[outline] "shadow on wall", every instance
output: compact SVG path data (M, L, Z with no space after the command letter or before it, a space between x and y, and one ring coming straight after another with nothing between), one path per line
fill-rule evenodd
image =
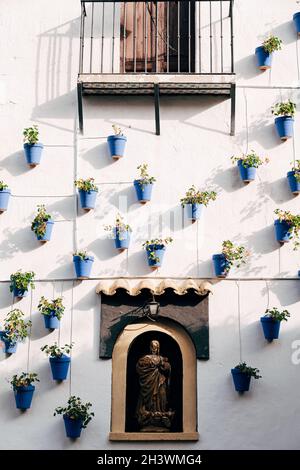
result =
M0 244L0 257L2 260L12 258L17 252L23 252L23 253L32 251L41 247L41 244L36 240L35 236L31 230L29 223L28 227L19 229L14 232L9 229L4 229L3 232L4 239Z
M105 138L105 142L103 142L92 148L88 150L82 154L82 158L88 162L90 164L96 169L100 169L104 168L109 165L116 163L111 157L109 154L108 147L107 143ZM101 137L98 138L101 139Z
M292 280L284 282L284 278L283 281L270 281L268 285L270 290L279 298L280 305L284 306L291 305L297 302L299 302L300 298L299 281L296 280ZM262 295L267 295L268 291L267 287L262 289ZM284 277L284 272L280 274Z
M25 158L24 152L23 150L19 150L19 151L13 153L1 160L1 169L5 169L7 171L13 176L19 176L27 172L34 171L34 169L30 168L27 164Z

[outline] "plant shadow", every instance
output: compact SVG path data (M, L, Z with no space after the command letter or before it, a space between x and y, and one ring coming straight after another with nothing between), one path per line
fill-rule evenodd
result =
M14 176L19 176L25 173L34 170L28 166L26 161L25 158L24 153L21 149L9 155L1 161L1 169L4 169Z
M111 165L116 162L111 157L109 153L108 147L106 142L104 142L86 151L82 154L82 158L88 162L90 164L96 169L101 169L109 165Z

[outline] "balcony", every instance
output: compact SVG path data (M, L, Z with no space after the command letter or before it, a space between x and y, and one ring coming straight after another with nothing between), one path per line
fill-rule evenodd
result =
M80 56L77 88L78 100L79 128L83 132L83 94L102 95L154 95L156 134L160 136L160 116L159 107L160 95L220 95L231 99L231 135L235 134L235 84L233 30L233 0L165 1L117 1L81 0Z

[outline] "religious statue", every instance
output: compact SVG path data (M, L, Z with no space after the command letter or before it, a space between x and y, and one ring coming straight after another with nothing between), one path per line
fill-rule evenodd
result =
M137 420L142 432L166 432L170 429L175 412L168 408L168 399L170 384L171 370L171 366L167 357L160 356L160 342L154 339L150 344L150 353L140 358L136 365L136 370L139 376L140 391L136 411Z

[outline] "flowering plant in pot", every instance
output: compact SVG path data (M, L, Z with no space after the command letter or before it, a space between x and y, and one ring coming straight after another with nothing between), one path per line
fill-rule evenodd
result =
M43 148L43 144L39 142L39 131L37 125L33 125L32 127L25 128L23 132L24 149L26 160L29 166L33 168L40 164L41 157Z
M38 241L45 242L50 241L52 233L54 222L51 217L46 211L45 205L37 205L37 213L31 225L31 229L36 235Z
M124 156L125 148L125 146L127 139L125 135L123 135L121 128L115 125L111 125L114 131L114 135L110 135L107 139L109 151L112 158L114 159L118 159Z
M281 50L282 43L281 39L275 36L269 36L263 43L263 44L255 49L255 53L257 61L257 64L260 70L264 71L271 68L273 57L273 53L276 51Z
M145 248L147 256L148 264L148 265L154 269L161 267L164 255L166 249L166 245L172 242L174 240L170 237L166 237L168 238L160 239L153 239L145 241L142 246Z
M295 160L295 162L291 169L292 170L287 173L287 177L290 189L293 194L298 195L300 192L300 160Z
M31 327L32 323L30 320L26 322L23 318L24 316L23 312L18 309L12 309L7 315L4 320L3 331L0 332L1 338L4 343L5 347L5 353L10 354L15 353L17 348L17 343L25 340L28 335L28 329Z
M137 198L140 203L146 203L146 202L151 200L151 199L153 184L156 180L156 178L152 176L149 175L148 170L148 164L144 163L136 167L139 171L139 178L135 179L134 182L134 186L136 193Z
M62 407L57 407L55 410L54 416L59 415L63 415L66 433L67 437L74 438L79 438L81 434L81 430L87 427L88 424L91 420L94 415L95 414L89 410L92 406L91 402L83 403L80 397L71 396L68 401L66 406Z
M94 183L95 179L91 177L85 180L83 179L79 179L75 181L75 185L78 189L81 208L87 211L88 211L95 208L96 199L98 191L98 186Z
M208 205L210 201L216 200L217 194L215 191L201 191L197 190L193 184L186 192L185 196L180 200L182 207L187 207L187 215L188 219L192 220L193 222L199 219L201 215L203 207Z
M270 342L279 337L279 333L281 321L286 321L290 317L290 313L286 310L281 311L275 307L271 309L267 309L264 316L260 318L265 338Z
M45 345L41 347L41 351L45 352L49 359L53 380L62 381L66 379L68 372L71 359L69 355L74 344L73 342L70 344L66 344L62 347L59 347L56 342L52 346Z
M110 232L112 237L114 238L116 250L117 249L121 251L128 249L130 241L130 235L132 231L131 227L127 224L125 224L121 215L117 214L114 225L106 225L104 228L105 230Z
M258 379L262 377L259 373L260 373L259 369L248 366L245 362L241 362L231 370L232 377L234 382L234 384L236 391L241 392L249 391L250 384L251 378Z
M300 233L300 215L295 215L288 211L284 211L280 209L277 209L273 212L279 217L274 221L275 233L276 238L279 243L286 243L293 239L294 243L294 250L297 250L300 244L299 239Z
M245 264L248 257L249 253L243 245L235 245L231 240L226 240L222 242L222 253L216 254L213 255L213 261L215 273L216 277L226 277L233 266L239 267L243 264Z
M5 184L1 179L0 182L0 213L1 213L7 210L10 197L11 193L11 191L8 186L9 185Z
M37 373L27 373L23 372L19 375L14 375L11 380L10 383L13 389L15 397L16 406L18 409L25 410L31 407L32 397L33 399L33 394L35 390L35 386L31 384L39 381Z
M19 270L15 273L11 274L10 279L11 282L10 287L10 291L13 292L14 297L21 298L27 296L29 287L33 289L35 288L34 283L34 281L35 273L31 271L24 272L24 273L20 270Z
M49 302L43 295L39 301L38 308L39 312L44 316L45 328L51 329L55 329L59 328L61 318L62 318L65 308L62 303L62 299L63 298L59 297Z
M294 117L296 109L296 104L290 100L284 102L280 102L276 104L272 108L272 114L276 116L275 121L275 126L278 134L281 140L285 141L293 136Z
M91 271L94 260L94 256L89 256L86 251L82 251L78 250L73 254L73 261L76 275L77 279L88 279L90 276Z
M300 12L298 12L293 15L293 20L297 34L299 37L300 35Z
M260 166L264 164L269 162L269 158L262 158L255 153L253 149L249 154L244 154L241 156L231 156L232 164L237 163L238 168L240 176L243 182L248 183L255 180L256 173L256 169Z

